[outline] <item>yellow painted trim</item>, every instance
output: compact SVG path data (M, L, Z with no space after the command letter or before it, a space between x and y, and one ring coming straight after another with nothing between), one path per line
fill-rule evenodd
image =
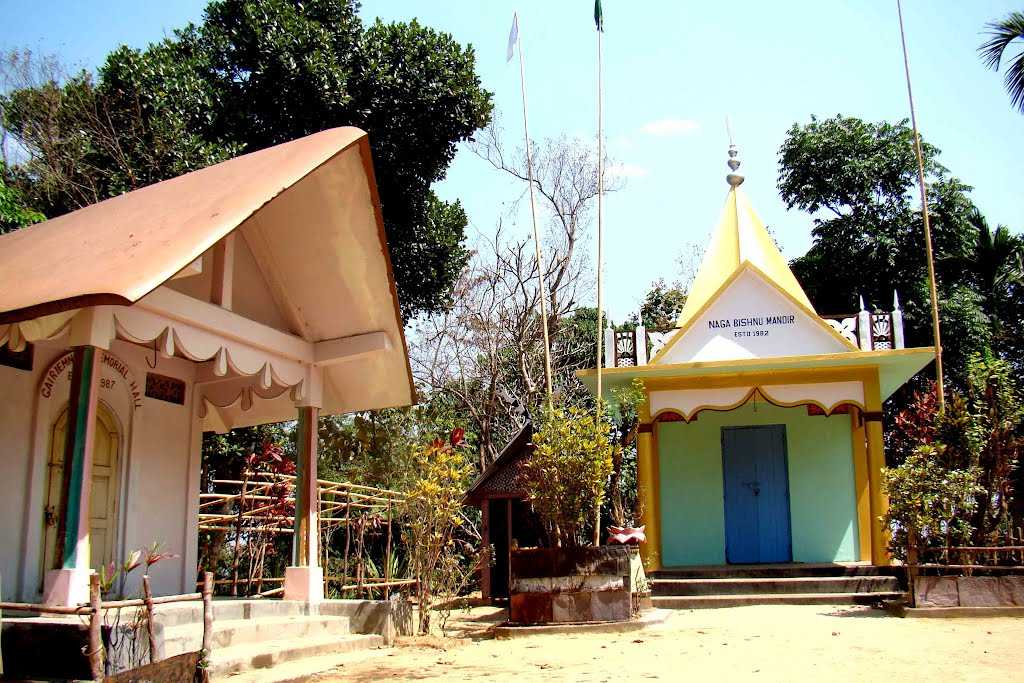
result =
M663 365L627 366L602 369L602 376L660 374L673 370L714 369L725 367L734 367L741 369L746 366L755 366L767 363L782 365L799 363L865 360L864 369L872 368L871 361L885 356L918 355L924 352L934 355L935 347L916 347L902 349L842 352L820 354L708 361L696 361ZM590 368L576 371L576 376L582 379L596 374L596 369ZM768 370L773 373L779 370Z
M646 541L640 548L641 558L646 571L654 571L660 568L660 518L658 514L660 492L657 488L656 459L653 432L637 433L637 488L642 510L640 524L645 525ZM640 422L650 423L649 403L645 401L640 407L639 412Z
M891 560L888 548L888 535L882 520L888 509L888 499L882 489L881 480L881 472L885 465L883 439L882 422L873 420L865 423L867 451L872 539L872 563L878 565L888 565ZM882 412L878 375L876 371L864 384L867 412Z
M858 523L859 559L865 562L870 562L872 557L870 499L865 427L859 411L850 411L851 425L852 455L854 470L855 497Z
M694 314L690 316L673 337L667 341L654 357L650 360L650 364L656 364L682 339L698 320L745 271L749 270L758 276L806 315L821 328L825 330L843 345L852 351L860 351L859 347L841 335L812 309L807 306L749 260L744 260Z
M657 421L659 417L665 414L672 413L679 415L689 424L700 412L707 410L718 412L729 412L742 406L759 396L767 403L780 408L790 408L813 405L824 411L827 416L831 416L834 410L843 405L851 405L863 410L864 406L859 402L852 400L841 400L828 407L817 401L809 399L792 402L785 402L772 397L761 386L755 386L740 400L732 404L725 405L703 404L695 408L688 414L677 408L665 408L657 412L653 419Z

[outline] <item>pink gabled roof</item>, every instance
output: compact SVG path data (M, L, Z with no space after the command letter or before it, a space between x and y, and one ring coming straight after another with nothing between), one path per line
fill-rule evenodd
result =
M236 158L119 196L0 237L0 323L11 323L94 305L131 305L167 282L227 235L237 230L250 242L259 243L290 312L290 332L313 343L383 330L391 340L390 349L365 362L346 363L329 368L333 413L409 404L415 399L396 292L366 132L350 126L328 130Z

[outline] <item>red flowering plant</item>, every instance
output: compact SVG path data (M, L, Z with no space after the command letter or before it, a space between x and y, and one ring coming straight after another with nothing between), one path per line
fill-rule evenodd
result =
M267 496L270 500L261 499L257 501L250 499L246 501L246 507L251 510L259 506L261 513L268 517L281 519L293 516L295 509L293 480L279 477L276 475L294 476L297 470L295 462L287 458L282 447L267 439L246 458L246 468L250 475L271 474L270 483L260 495Z
M939 410L934 382L928 382L922 389L914 392L909 404L897 413L887 434L886 453L890 466L897 466L901 464L916 451L919 446L933 444L936 439Z

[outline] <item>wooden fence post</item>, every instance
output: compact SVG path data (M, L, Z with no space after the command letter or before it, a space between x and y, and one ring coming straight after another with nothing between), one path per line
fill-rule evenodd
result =
M346 533L345 542L344 553L343 557L342 586L348 585L349 558L351 541L351 507L352 503L351 496L351 488L346 490L345 524ZM344 597L343 590L339 597Z
M152 664L157 661L157 648L154 625L155 610L152 596L149 576L146 574L142 578L143 597L147 614L147 623L149 642L149 660Z
M238 582L239 556L239 549L244 517L244 508L249 478L249 470L247 466L243 471L242 481L239 500L239 506L236 521L232 565L232 583L231 594L233 597L237 596Z
M91 574L90 579L90 604L89 647L89 660L92 679L96 681L102 681L104 677L104 653L102 639L102 610L99 578L98 574Z
M202 649L201 659L204 671L204 680L208 680L209 674L209 665L212 648L213 622L213 605L212 607L214 581L212 572L206 571L204 575L202 595L203 607L203 626Z
M390 596L391 565L392 551L392 498L389 493L388 499L387 514L387 534L384 577L385 579L384 596L384 601L389 600Z

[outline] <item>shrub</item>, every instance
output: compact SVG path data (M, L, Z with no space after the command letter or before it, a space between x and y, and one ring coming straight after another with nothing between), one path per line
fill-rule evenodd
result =
M906 560L908 544L919 547L965 544L970 539L973 529L970 519L977 507L977 496L983 489L978 483L980 472L976 467L965 469L948 469L940 462L944 445L922 445L898 467L884 469L883 474L883 486L890 499L889 509L884 522L893 532L891 550L896 557Z
M597 422L592 414L578 407L553 407L546 415L533 435L534 452L523 463L520 473L520 483L556 547L586 545L592 536L592 529L604 498L605 489L612 471L615 451L618 447L611 444L607 438L612 426L604 420Z
M416 478L407 492L404 514L406 523L403 538L409 557L409 564L417 581L420 633L429 633L431 612L436 602L456 596L471 578L475 564L468 545L460 540L457 534L470 524L463 514L463 496L473 468L462 448L464 435L463 429L455 429L447 442L439 438L415 452Z

